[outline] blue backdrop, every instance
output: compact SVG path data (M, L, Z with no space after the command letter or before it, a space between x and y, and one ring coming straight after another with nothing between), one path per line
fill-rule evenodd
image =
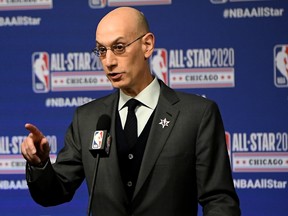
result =
M156 48L151 60L151 70L170 86L181 91L199 94L216 101L220 107L226 130L227 146L230 156L235 186L240 198L243 216L256 216L287 215L288 128L288 0L282 0L161 0L156 1L148 0L77 0L23 0L19 1L1 0L0 5L0 92L0 191L1 215L85 215L88 203L88 195L86 185L82 185L71 202L55 207L44 208L36 204L30 197L24 173L25 162L20 153L20 145L27 133L24 127L25 122L35 123L50 140L52 160L63 146L64 135L76 107L91 100L108 94L113 90L103 73L100 61L90 53L95 44L95 28L101 17L116 6L130 5L142 10L150 22L151 31L156 35Z

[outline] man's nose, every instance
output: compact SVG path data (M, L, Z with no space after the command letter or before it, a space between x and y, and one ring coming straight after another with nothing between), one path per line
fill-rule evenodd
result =
M109 67L115 66L117 63L117 61L116 56L112 50L108 49L107 48L106 55L106 66Z

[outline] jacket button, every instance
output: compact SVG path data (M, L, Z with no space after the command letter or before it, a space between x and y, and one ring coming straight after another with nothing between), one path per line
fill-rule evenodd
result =
M133 154L128 154L128 157L130 160L134 158Z
M128 181L127 184L128 187L131 187L132 185L132 181Z

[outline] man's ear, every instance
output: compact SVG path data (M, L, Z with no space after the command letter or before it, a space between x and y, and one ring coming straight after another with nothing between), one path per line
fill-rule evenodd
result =
M155 41L155 38L153 34L153 33L148 32L150 33L147 33L143 38L143 48L144 56L147 60L153 53Z

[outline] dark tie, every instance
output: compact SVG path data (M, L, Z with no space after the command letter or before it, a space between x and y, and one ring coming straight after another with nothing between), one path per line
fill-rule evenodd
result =
M131 99L124 105L127 106L128 106L128 112L126 122L124 128L124 129L127 139L129 146L132 147L136 144L137 136L138 138L137 129L137 119L135 113L135 107L141 103L137 100L135 99Z

